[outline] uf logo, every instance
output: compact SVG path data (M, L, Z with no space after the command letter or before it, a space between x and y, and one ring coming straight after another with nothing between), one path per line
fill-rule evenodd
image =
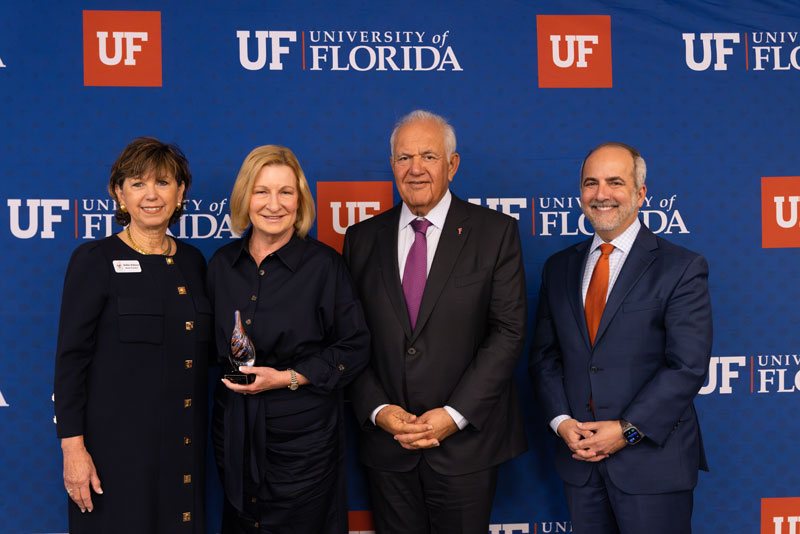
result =
M137 65L134 57L134 53L142 50L141 45L134 44L136 39L140 40L144 42L148 40L148 32L113 32L114 48L114 57L108 58L107 45L108 32L101 31L97 33L99 49L99 58L103 64L111 66L119 64L122 57L123 48L126 52L125 65ZM124 37L125 45L121 44Z
M793 498L765 498L761 499L761 534L800 534L800 498L795 497Z
M84 74L84 86L141 86L160 87L162 83L161 34L160 12L136 11L83 11Z
M546 88L601 87L612 87L612 66L610 17L606 15L593 16L575 15L566 16L556 15L538 15L537 20L537 35L539 87Z
M762 225L762 248L777 248L800 247L800 177L762 177L761 181Z
M42 219L42 230L39 237L43 239L52 239L56 236L53 231L53 224L62 220L62 215L54 213L54 209L69 211L69 199L28 199L26 203L28 210L28 224L26 229L22 229L20 223L20 208L22 203L21 199L8 199L7 204L9 208L9 222L12 235L20 239L28 239L36 236L39 228L39 215L41 207Z
M349 226L372 217L391 208L393 201L393 186L391 181L381 181L379 182L318 182L317 187L318 239L341 252L343 245L345 232Z
M281 39L288 39L289 42L296 42L297 36L296 31L255 31L255 36L257 44L257 57L255 61L249 60L248 47L248 42L250 38L250 31L245 31L241 30L236 32L239 43L239 55L240 63L246 70L260 70L265 66L267 58L266 45L267 38L271 40L271 55L272 59L269 65L269 70L283 70L283 64L280 59L282 55L289 53L289 47L281 45Z
M714 65L714 70L727 70L726 57L733 54L733 48L726 46L726 41L736 44L740 42L740 37L738 33L701 33L700 38L702 45L702 58L700 62L695 61L694 43L695 39L695 34L691 33L683 33L682 37L685 43L685 58L687 66L694 71L704 71L708 69L712 60L711 43L712 39L715 43L716 61Z

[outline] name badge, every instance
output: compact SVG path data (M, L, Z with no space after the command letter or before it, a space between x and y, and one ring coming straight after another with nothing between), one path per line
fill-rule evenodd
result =
M140 264L138 260L113 260L113 265L116 273L138 273L142 272Z

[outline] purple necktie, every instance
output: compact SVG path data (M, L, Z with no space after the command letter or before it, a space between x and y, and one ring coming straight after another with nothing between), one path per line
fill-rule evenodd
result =
M426 232L431 222L425 219L415 219L410 223L415 233L414 241L407 256L403 275L402 284L412 329L414 330L427 277L427 245Z

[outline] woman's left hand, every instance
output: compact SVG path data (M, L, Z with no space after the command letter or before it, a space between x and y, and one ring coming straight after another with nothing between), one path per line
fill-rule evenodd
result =
M226 387L233 391L245 394L255 394L270 390L289 387L291 383L291 375L289 370L280 371L271 367L251 367L243 366L238 369L245 374L252 374L256 376L255 381L250 384L236 384L224 378L222 380ZM309 383L308 379L300 373L296 373L298 384L302 386Z

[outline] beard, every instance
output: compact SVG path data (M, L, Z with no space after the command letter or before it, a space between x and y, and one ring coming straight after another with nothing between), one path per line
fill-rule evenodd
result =
M612 231L617 229L633 215L635 214L638 208L638 202L636 192L634 192L628 203L620 203L614 200L598 201L592 201L587 205L581 204L582 211L591 224L595 231ZM615 208L605 213L595 212L591 208L608 208L606 207Z

